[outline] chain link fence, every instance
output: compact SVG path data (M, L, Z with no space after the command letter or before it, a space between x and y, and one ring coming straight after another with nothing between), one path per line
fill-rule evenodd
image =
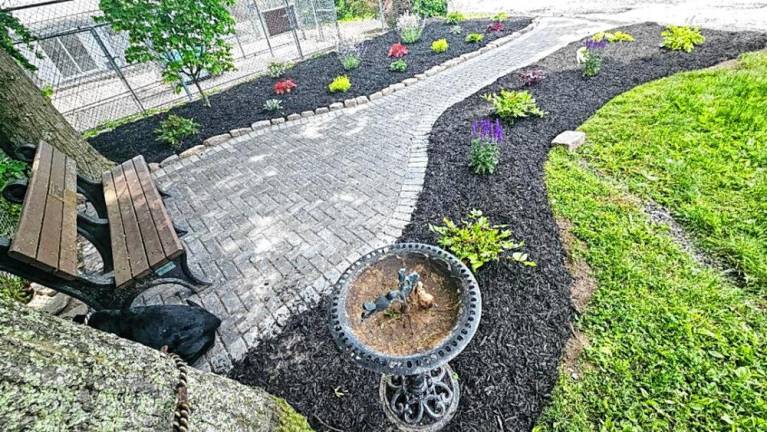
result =
M50 97L53 104L78 131L86 131L126 117L140 115L197 98L195 86L187 86L179 93L161 79L161 66L154 63L129 64L124 57L128 39L126 33L116 33L107 25L94 23L94 17L101 15L97 0L55 0L30 5L30 0L6 0L3 6L21 21L37 39L36 48L43 56L38 56L19 43L19 48L38 69L34 74L35 83ZM367 20L337 23L334 0L239 0L230 10L236 22L236 32L228 38L234 55L236 70L202 80L201 85L205 91L218 91L248 80L263 72L271 60L297 60L334 48L340 38L360 35L381 30L381 20L377 17Z

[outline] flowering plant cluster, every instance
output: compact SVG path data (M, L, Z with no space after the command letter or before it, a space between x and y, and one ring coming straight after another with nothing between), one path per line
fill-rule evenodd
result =
M533 69L522 72L519 76L525 86L531 86L540 82L545 78L545 72L541 69Z
M588 39L585 43L585 47L590 51L605 49L608 43L607 40L603 39L598 41L592 39Z
M500 119L493 120L488 118L486 118L479 120L472 121L472 138L490 142L499 143L505 140L505 133L502 125Z
M408 48L404 45L400 43L396 43L392 45L391 45L388 52L388 56L394 58L400 58L408 54Z
M503 127L499 119L494 120L488 119L482 119L472 122L472 137L470 151L469 166L475 174L490 174L494 173L499 160L500 149L499 148L499 143L503 142L505 138Z
M421 39L424 26L424 21L417 15L406 12L397 19L397 29L403 42L407 44L411 44L416 42Z
M289 93L298 86L292 79L285 79L275 82L274 89L275 93L281 95L287 93Z

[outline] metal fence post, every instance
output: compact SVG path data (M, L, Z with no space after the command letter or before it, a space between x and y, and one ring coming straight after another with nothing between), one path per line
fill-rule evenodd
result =
M325 40L324 33L318 19L317 13L315 5L314 0L308 0L312 10L313 16L315 22L315 26L318 31L320 38L321 42Z
M379 14L381 25L381 29L382 31L386 30L386 27L385 12L383 0L378 0L379 10Z
M272 57L274 57L274 52L270 41L267 27L266 27L259 7L256 0L252 0L253 5L254 5L257 16L263 32L264 37L267 43L268 48Z
M114 60L114 58L108 50L98 34L95 28L91 27L89 31L94 38L104 55L107 59L111 67L129 91L135 102L144 114L146 114L146 110L139 98L127 80L119 67Z
M292 14L288 0L284 0L286 7L286 13L294 40L300 57L302 59L304 59L304 56L302 48L300 44L299 38L295 28L297 26L295 14L295 5Z

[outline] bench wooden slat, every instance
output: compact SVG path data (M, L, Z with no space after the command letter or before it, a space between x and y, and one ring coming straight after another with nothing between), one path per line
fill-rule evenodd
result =
M105 202L108 215L114 267L114 274L116 286L121 287L128 283L132 279L125 234L123 228L119 205L112 172L105 172L102 176L104 191Z
M143 240L143 244L148 263L151 268L156 269L168 261L163 250L157 230L150 211L149 206L132 160L121 164L123 169L140 230Z
M77 264L78 262L77 253L77 169L75 160L68 157L66 161L66 170L64 187L62 228L58 275L68 279L74 279L77 275Z
M128 187L124 171L122 166L117 166L112 171L115 188L119 205L122 224L125 236L132 277L134 279L142 278L151 272L143 245L143 241Z
M132 160L139 178L145 195L166 257L171 260L179 256L183 251L183 246L174 229L170 217L149 171L143 156L137 156Z
M51 168L46 202L40 239L37 254L37 261L46 267L55 270L58 268L59 258L59 251L61 246L61 242L63 209L63 197L65 177L66 161L66 157L64 153L54 150Z
M36 259L45 208L48 185L53 153L51 147L42 143L36 153L31 169L30 178L20 219L9 253L10 256L24 262L33 263Z

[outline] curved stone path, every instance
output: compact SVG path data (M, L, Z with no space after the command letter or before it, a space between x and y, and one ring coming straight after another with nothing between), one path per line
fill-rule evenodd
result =
M223 319L216 345L195 367L224 372L251 347L280 328L288 317L316 304L345 269L362 254L395 241L409 220L423 182L429 129L443 111L514 69L528 65L573 41L600 30L609 29L609 24L578 19L542 18L533 29L510 42L399 91L358 107L324 114L250 133L158 171L157 180L175 196L167 201L173 219L190 227L185 240L194 267L215 283L197 296L190 297ZM145 299L146 303L179 303L176 288L162 287Z

